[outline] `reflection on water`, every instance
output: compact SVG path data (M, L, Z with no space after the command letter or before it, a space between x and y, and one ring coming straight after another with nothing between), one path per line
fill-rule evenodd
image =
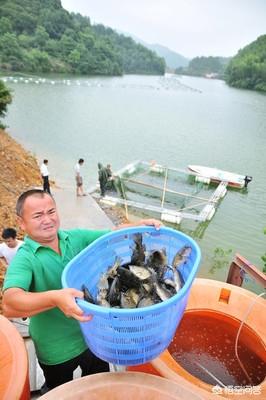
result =
M252 332L244 325L240 334L238 345L238 359L235 352L235 342L240 322L226 316L222 318L217 317L215 313L211 313L203 315L199 312L187 312L184 316L176 332L175 338L168 350L176 361L187 371L201 380L212 385L216 385L218 381L227 386L231 385L235 386L256 385L260 384L265 378L266 374L266 356L265 349L256 334ZM240 366L242 362L244 369Z

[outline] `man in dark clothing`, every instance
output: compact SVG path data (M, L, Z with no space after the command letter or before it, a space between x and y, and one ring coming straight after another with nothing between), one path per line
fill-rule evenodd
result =
M108 175L106 170L101 163L98 163L98 178L100 185L101 196L104 197L105 195L106 188L106 184L108 180Z
M106 169L107 177L108 181L107 179L106 189L113 191L116 191L115 182L115 176L114 176L112 171L111 166L110 164L107 164Z

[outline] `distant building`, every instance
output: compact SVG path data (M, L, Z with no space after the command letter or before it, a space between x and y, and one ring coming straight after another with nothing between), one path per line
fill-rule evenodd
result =
M206 75L205 73L205 78L214 79L218 78L219 76L219 74L217 73L207 73Z

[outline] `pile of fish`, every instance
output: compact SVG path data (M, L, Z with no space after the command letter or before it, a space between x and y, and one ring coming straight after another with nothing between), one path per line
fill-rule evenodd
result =
M84 300L104 307L129 308L138 308L150 306L166 300L170 298L180 290L184 284L184 280L178 268L182 265L187 262L192 250L190 246L185 246L180 249L175 256L171 266L167 262L167 258L165 249L151 251L147 254L145 246L143 242L142 234L138 233L134 235L134 245L130 262L122 265L119 257L116 258L114 265L109 267L106 272L102 274L97 285L98 292L95 300L86 286L82 285L82 290L84 294Z

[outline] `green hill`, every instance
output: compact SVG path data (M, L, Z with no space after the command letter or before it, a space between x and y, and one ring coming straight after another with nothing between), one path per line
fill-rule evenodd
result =
M156 53L158 56L164 58L167 67L174 70L175 69L179 67L185 67L189 64L189 59L185 58L184 56L180 54L175 52L167 47L159 44L149 44L136 36L130 33L123 32L119 31L116 31L119 33L132 38L136 43L140 43L141 44L145 47Z
M44 72L60 72L93 75L121 75L125 73L148 74L164 74L165 68L165 62L153 52L129 38L118 34L110 28L100 25L92 25L89 18L78 14L70 13L62 7L60 0L4 0L0 0L0 67L2 71L14 71L39 73Z
M228 66L225 74L226 82L231 86L239 88L258 90L266 92L266 35L263 35L259 37L258 36L257 40L248 45L239 51L235 57L233 57Z
M203 57L196 57L192 59L189 63L187 67L183 67L177 68L175 72L178 74L190 75L193 76L208 77L223 78L225 69L229 61L229 58L219 57L213 57L211 56L207 57L201 56Z
M151 50L155 51L159 56L164 58L167 66L172 69L174 69L180 67L186 67L189 63L189 59L186 58L182 55L173 51L166 47L159 44L149 44L151 45L143 44Z

